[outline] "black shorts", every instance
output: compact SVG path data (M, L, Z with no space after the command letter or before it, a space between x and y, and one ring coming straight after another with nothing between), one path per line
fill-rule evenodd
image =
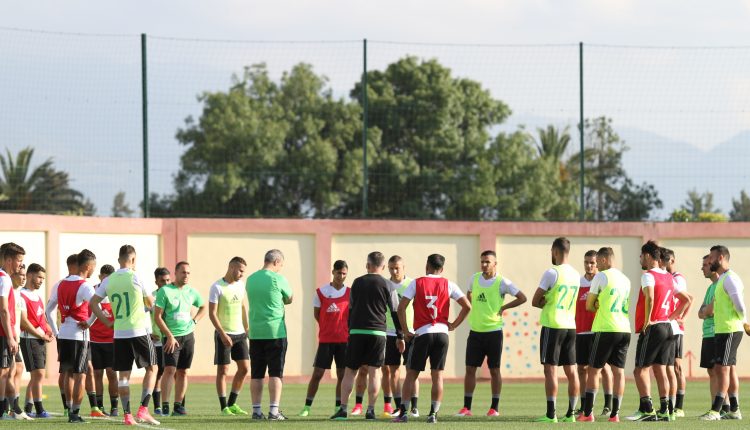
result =
M114 357L113 369L117 371L132 371L133 361L138 368L152 366L157 364L156 349L149 334L131 338L115 338L113 343Z
M0 336L0 368L10 368L13 363L14 359L10 352L8 341L7 337L3 336Z
M639 334L636 350L635 367L641 368L650 366L655 364L660 365L673 365L675 356L673 337L671 325L667 323L659 323L648 326L644 333Z
M675 355L675 359L682 359L683 357L683 344L684 338L683 334L676 334L673 338L674 347Z
M376 367L381 367L384 363L386 336L363 334L350 334L347 345L346 356L346 367L355 371L364 365Z
M163 352L164 367L168 367L171 366L180 369L189 369L191 366L194 354L195 341L193 332L183 336L174 337L180 346L171 353ZM163 344L166 345L166 338L163 338Z
M572 365L576 364L576 334L575 329L556 329L543 326L540 339L540 358L541 364L546 364L558 366Z
M405 365L412 342L410 341L405 343L405 349L403 354L399 353L397 347L397 336L387 336L386 339L385 356L384 365L391 366L399 366L403 363Z
M347 343L319 343L313 365L314 368L327 369L331 369L331 365L335 361L337 369L343 369L345 365Z
M715 339L714 337L704 337L702 340L700 362L700 368L710 369L715 365L714 359L716 354Z
M500 368L503 340L503 330L487 332L480 332L470 331L468 337L466 346L465 363L466 367L480 367L484 361L485 357L487 358L487 368Z
M742 331L737 331L739 332L715 334L715 350L714 363L723 366L729 366L736 365L736 357L738 348L744 334Z
M596 369L601 369L606 364L619 368L624 368L631 337L631 333L615 332L598 332L593 334L593 340L590 355L588 359L588 365ZM578 336L577 341L578 342L581 336Z
M114 348L113 343L105 343L91 342L90 344L92 365L94 370L100 370L113 367L114 359Z
M15 358L14 360L16 364L19 363L23 363L23 360L22 355L20 349L16 352Z
M214 365L227 365L231 363L231 361L245 360L249 360L249 353L248 338L246 334L228 334L232 342L232 346L226 347L219 338L219 333L215 332L214 341L215 339L215 346Z
M406 365L407 369L420 372L425 370L427 360L429 357L431 370L444 370L449 343L449 339L447 333L428 333L417 336L412 340L413 344L408 357Z
M587 333L583 334L577 333L576 336L576 364L583 366L587 366L591 364L591 360L592 346L593 348L595 333Z
M164 360L163 347L162 345L156 346L155 344L156 357L158 373L163 373L164 367Z
M267 369L269 377L275 377L282 378L285 363L285 359L287 348L287 338L279 339L251 339L249 346L251 374L251 379L264 379Z
M75 374L88 373L88 362L90 358L89 354L89 342L80 340L62 339L57 338L58 352L58 360L60 364L60 371L63 372L69 371Z
M46 367L46 343L44 340L36 338L21 338L20 348L23 355L26 371L30 372L34 370L45 369Z

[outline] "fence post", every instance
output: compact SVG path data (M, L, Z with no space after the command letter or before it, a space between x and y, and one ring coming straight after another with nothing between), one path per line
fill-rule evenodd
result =
M367 63L367 41L366 37L363 41L363 66L362 89L363 123L362 134L363 156L363 171L362 214L363 219L367 217L368 201L368 159L367 155L368 119L368 102Z
M584 71L583 54L583 42L579 42L579 128L580 150L580 221L585 221L585 198L584 194L585 188L585 176L584 171L585 167L584 158L584 98L584 79L583 75Z
M150 217L149 186L148 141L148 112L147 89L147 37L145 33L141 33L141 56L142 88L142 133L143 155L143 216L146 218Z

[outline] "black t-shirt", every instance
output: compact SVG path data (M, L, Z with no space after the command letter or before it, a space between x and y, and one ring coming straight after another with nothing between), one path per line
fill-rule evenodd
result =
M396 313L398 306L398 296L395 290L392 290L385 278L376 274L367 274L355 279L351 287L349 317L349 329L387 331L386 318L389 311L394 319L397 332L401 330Z

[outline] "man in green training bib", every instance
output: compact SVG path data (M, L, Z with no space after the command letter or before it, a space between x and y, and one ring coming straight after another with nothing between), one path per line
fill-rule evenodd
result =
M150 321L145 309L152 307L153 299L151 289L144 284L134 271L136 255L134 247L130 245L120 247L118 261L121 267L101 282L89 304L90 309L103 324L114 329L113 339L114 361L113 369L118 371L118 389L124 412L124 425L132 425L136 423L130 409L130 396L129 381L134 360L137 368L145 368L140 406L135 418L139 422L158 425L159 423L149 413L148 406L153 392L156 376L156 355L154 346L150 336ZM110 321L102 310L100 303L106 296L111 304L114 321Z
M465 359L466 371L464 379L464 406L456 416L471 416L473 393L476 386L476 371L486 359L490 374L491 396L491 405L486 415L492 417L499 416L499 404L502 382L500 368L503 343L503 319L502 314L504 310L519 306L527 301L526 296L508 279L497 273L497 259L495 251L487 250L480 255L481 272L476 273L470 278L467 296L472 306L469 321L471 329L467 341ZM506 294L513 296L514 300L506 304L504 298Z
M211 286L209 293L209 317L215 329L215 348L214 363L217 367L216 386L222 414L227 415L248 415L236 403L238 397L249 369L249 359L247 310L245 304L245 286L241 281L247 264L242 257L234 257L230 261L225 275ZM229 373L229 365L231 361L236 361L237 369L233 377L231 391L228 401L226 395L226 377Z
M559 420L565 422L575 422L574 414L579 394L579 384L576 368L576 326L575 321L577 294L580 284L580 274L567 262L571 244L567 238L559 237L553 241L551 249L552 267L545 272L532 300L532 306L542 309L540 323L542 327L540 339L540 355L544 370L547 401L547 413L535 421L542 422L559 422L556 413L556 401L558 389L557 367L562 366L568 381L569 406L565 416Z
M162 379L163 400L168 400L173 384L175 389L173 416L182 416L187 415L184 405L184 398L188 387L187 372L192 363L195 343L194 332L196 324L206 314L206 308L203 299L195 289L188 285L190 266L188 262L182 261L176 264L174 282L159 289L156 294L154 318L163 335L164 373ZM169 413L169 404L165 401L162 407L162 411L165 416ZM198 311L192 316L192 307L197 307Z
M619 270L613 267L614 251L609 247L601 247L596 254L596 261L598 272L592 280L586 303L587 311L596 312L592 326L594 337L587 370L585 401L583 407L583 413L577 421L594 422L594 417L592 413L595 398L599 383L599 375L605 364L609 364L613 374L613 390L612 409L609 416L609 422L619 422L619 411L624 392L625 382L624 369L630 340L629 301L631 286L630 280Z

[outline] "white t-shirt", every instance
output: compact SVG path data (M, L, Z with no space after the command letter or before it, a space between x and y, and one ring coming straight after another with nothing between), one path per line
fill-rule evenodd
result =
M55 285L52 291L46 307L46 311L48 322L53 333L60 339L77 340L88 340L88 329L83 330L78 327L78 322L72 318L67 318L60 326L59 331L55 320L51 318L51 312L57 309L58 303L58 291L59 283ZM86 280L78 289L76 296L75 306L80 306L81 304L90 300L94 293L93 284ZM64 279L67 281L76 281L84 279L76 275L71 275ZM92 316L89 320L89 324L93 323L95 316Z
M22 297L20 292L21 288L19 288L14 290L15 298L16 315L15 328L16 338L19 339L21 331L21 315L26 313L26 304Z
M120 330L114 330L113 337L119 339L132 338L147 335L151 333L151 325L150 318L146 328L140 328ZM139 289L144 298L152 296L151 286L142 282L136 273L133 273L132 282L137 291ZM106 289L110 277L106 277L97 287L94 294L100 298L107 299ZM129 272L132 269L124 268L120 268L115 273ZM149 315L147 311L145 318L149 318Z
M345 295L348 287L345 284L342 288L338 290L329 283L320 287L321 292L325 297L330 298L339 298ZM313 306L320 309L321 305L320 299L317 293L313 295Z
M558 276L558 272L554 268L550 268L544 272L539 284L539 288L545 291L547 291L554 286L557 282ZM568 263L559 266L566 266L574 270Z
M223 279L220 279L213 284L210 288L209 293L209 303L218 304L221 296L223 295L223 289L225 287L222 283ZM245 330L237 332L227 331L225 332L230 335L234 335L245 334ZM228 285L227 283L226 287L237 286L242 284L241 280ZM242 298L245 294L245 288L239 288L242 292Z
M38 294L36 290L31 290L23 287L20 291L21 298L24 302L24 309L25 307L26 300L34 302L42 302L42 297ZM25 331L21 332L21 338L28 338L37 339L45 334L41 328L37 328L37 333L41 336L35 336L30 334ZM41 317L44 311L43 307L39 307L39 315L36 317Z
M13 291L13 285L11 277L4 270L0 269L0 270L5 276L0 276L0 296L5 297L9 297L10 291Z
M584 288L591 287L593 279L592 277L592 280L588 280L585 276L581 276L580 281L580 288Z
M735 309L743 320L745 323L747 318L746 309L743 299L744 284L738 275L732 271L725 278L723 285L725 291L733 303Z
M507 278L502 277L500 285L500 295L502 296L506 294L509 294L515 297L520 290L516 287L512 281ZM485 288L491 287L497 279L497 275L489 279L485 279L483 275L479 275L478 280L479 286ZM469 286L467 290L468 292L472 291L474 280L474 276L472 276L468 283Z
M593 294L599 295L603 288L607 286L608 282L608 278L604 272L598 272L590 282L590 293ZM581 282L586 278L582 277ZM609 270L618 270L613 268Z
M415 330L415 335L418 336L429 333L449 333L448 325L441 323L436 323L435 325L429 324L420 327ZM458 300L466 295L464 294L456 284L448 280L449 297L454 300ZM406 289L403 294L404 297L412 301L416 293L416 280L413 280ZM436 278L443 278L439 275L427 275L427 277Z

